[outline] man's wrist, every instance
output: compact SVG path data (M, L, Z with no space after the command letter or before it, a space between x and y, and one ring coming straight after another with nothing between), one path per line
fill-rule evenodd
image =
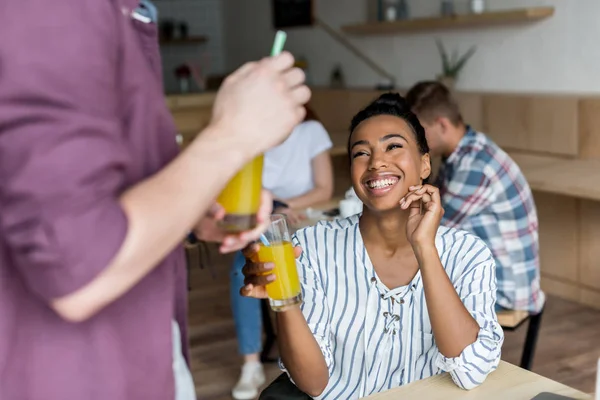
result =
M233 167L233 172L232 176L246 164L252 160L257 154L254 154L248 146L236 142L234 138L229 133L224 126L211 123L199 134L197 138L189 147L193 155L202 158L215 158L220 162L225 162L229 167ZM224 172L222 168L219 172Z

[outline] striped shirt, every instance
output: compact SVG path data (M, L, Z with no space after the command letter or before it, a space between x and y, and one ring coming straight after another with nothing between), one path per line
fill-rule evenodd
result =
M468 390L482 383L488 374L496 368L499 362L503 335L495 314L495 269L493 257L481 240L463 231L440 227L436 239L436 246L445 269L465 306L481 327L477 339L456 358L445 358L436 347L425 298L420 271L408 285L390 290L379 279L369 258L359 230L359 215L333 222L324 222L298 231L292 240L304 250L297 262L304 300L302 311L314 336L322 351L329 370L329 383L319 399L354 399L383 391L443 372L449 372L457 386Z
M504 308L537 312L541 310L546 299L540 288L538 221L532 192L525 178L516 163L486 135L469 129L455 150L442 165L437 181L445 211L442 225L466 230L481 238L493 253L497 265L498 305Z

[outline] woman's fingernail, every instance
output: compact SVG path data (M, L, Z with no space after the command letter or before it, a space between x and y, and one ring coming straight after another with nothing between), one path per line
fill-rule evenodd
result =
M272 274L267 276L267 281L271 282L275 280L276 278L276 276Z
M274 269L275 265L272 263L265 263L263 267L264 267L265 270L270 270Z

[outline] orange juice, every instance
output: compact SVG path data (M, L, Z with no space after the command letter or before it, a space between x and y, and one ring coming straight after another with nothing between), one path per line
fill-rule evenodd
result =
M253 229L256 225L256 215L260 206L262 183L263 161L264 156L260 155L243 167L227 185L216 201L224 207L226 215L222 222L221 227L228 232L239 232Z
M271 262L275 264L273 272L276 276L276 280L266 286L267 292L273 308L274 303L283 306L300 303L300 299L301 290L292 243L287 241L282 242L276 242L272 243L268 246L261 244L258 253L258 260L263 263L267 262Z

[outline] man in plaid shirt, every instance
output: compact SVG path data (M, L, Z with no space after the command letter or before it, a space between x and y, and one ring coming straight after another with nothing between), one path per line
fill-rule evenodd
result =
M438 82L420 82L407 93L407 99L426 131L427 138L432 155L443 157L436 184L440 188L445 214L442 223L447 226L466 230L480 237L490 248L496 260L497 290L497 309L524 310L537 313L543 308L545 297L540 287L538 228L536 209L530 187L516 163L487 136L472 129L464 123L458 106L447 88Z

